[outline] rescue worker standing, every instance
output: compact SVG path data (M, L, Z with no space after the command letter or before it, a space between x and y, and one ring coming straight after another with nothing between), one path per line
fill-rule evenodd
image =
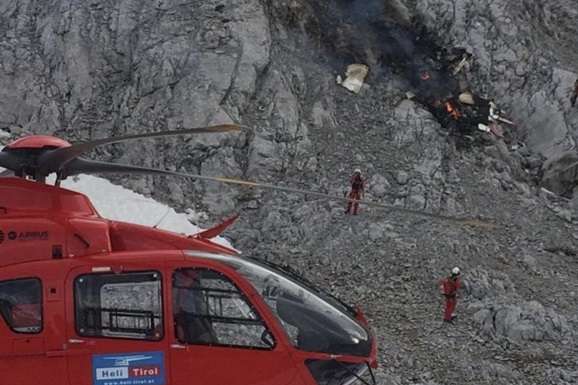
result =
M355 169L350 181L351 187L348 197L349 200L345 214L350 214L357 215L358 211L359 204L359 200L363 198L365 185L365 181L362 177L360 169Z
M455 317L454 311L456 307L457 301L457 292L461 286L460 274L460 270L457 266L452 269L451 275L442 280L440 287L442 295L445 297L445 301L444 322L452 322Z

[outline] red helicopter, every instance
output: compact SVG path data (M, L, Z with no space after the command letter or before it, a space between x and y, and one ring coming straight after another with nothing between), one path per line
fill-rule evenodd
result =
M0 151L0 167L15 175L0 179L0 385L340 385L375 382L372 371L377 365L376 341L363 314L307 282L289 268L237 255L236 251L211 241L236 219L230 219L208 230L188 236L139 225L108 220L100 216L86 196L60 187L60 181L70 176L83 173L148 173L177 176L298 192L304 191L225 178L218 178L88 160L79 156L99 146L131 140L175 135L239 131L238 125L223 125L204 128L124 136L75 144L50 136L28 136L15 141ZM45 183L48 176L56 173L55 186Z

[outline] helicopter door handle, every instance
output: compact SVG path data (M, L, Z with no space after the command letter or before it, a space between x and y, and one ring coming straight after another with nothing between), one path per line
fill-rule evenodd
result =
M95 341L89 341L81 339L74 339L70 338L72 339L68 339L68 344L71 345L82 345L93 346L96 344Z

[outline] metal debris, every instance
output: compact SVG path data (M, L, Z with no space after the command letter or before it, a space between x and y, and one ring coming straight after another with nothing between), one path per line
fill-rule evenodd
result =
M458 97L459 102L463 104L474 105L475 103L473 94L469 92L462 92Z
M367 65L361 64L350 64L347 68L344 81L339 74L336 80L336 82L350 91L355 93L359 93L364 83L365 78L367 75L369 68Z

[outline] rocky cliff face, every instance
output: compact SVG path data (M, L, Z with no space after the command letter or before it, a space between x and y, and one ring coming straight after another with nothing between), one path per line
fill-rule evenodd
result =
M304 0L106 1L0 1L0 128L8 137L29 133L51 133L73 140L232 122L244 125L242 135L223 134L114 146L93 155L97 158L209 175L243 177L342 195L352 169L359 166L370 180L367 199L414 210L487 219L497 226L481 228L398 212L364 208L358 217L343 216L343 204L290 194L245 190L207 183L152 177L115 177L116 181L180 207L205 211L211 221L233 211L242 211L242 220L228 234L238 248L251 255L285 261L350 300L366 308L380 341L381 384L570 384L578 379L577 199L571 200L574 176L564 171L549 177L566 192L566 198L541 190L535 183L543 160L573 151L578 128L578 108L570 108L570 91L578 72L576 61L578 10L574 1L471 2L459 0L333 0L322 2ZM450 134L445 123L420 101L420 96L443 98L465 87L479 95L492 98L515 122L507 143L473 131L472 141ZM461 266L466 284L456 326L443 327L437 281L455 265ZM356 95L337 85L334 78L353 62L369 64L370 72L360 93ZM445 67L439 53L460 46L474 55L471 69L454 77ZM418 76L427 67L433 81L423 84ZM512 150L518 140L527 147ZM407 90L419 97L408 101ZM560 183L559 174L571 179Z

